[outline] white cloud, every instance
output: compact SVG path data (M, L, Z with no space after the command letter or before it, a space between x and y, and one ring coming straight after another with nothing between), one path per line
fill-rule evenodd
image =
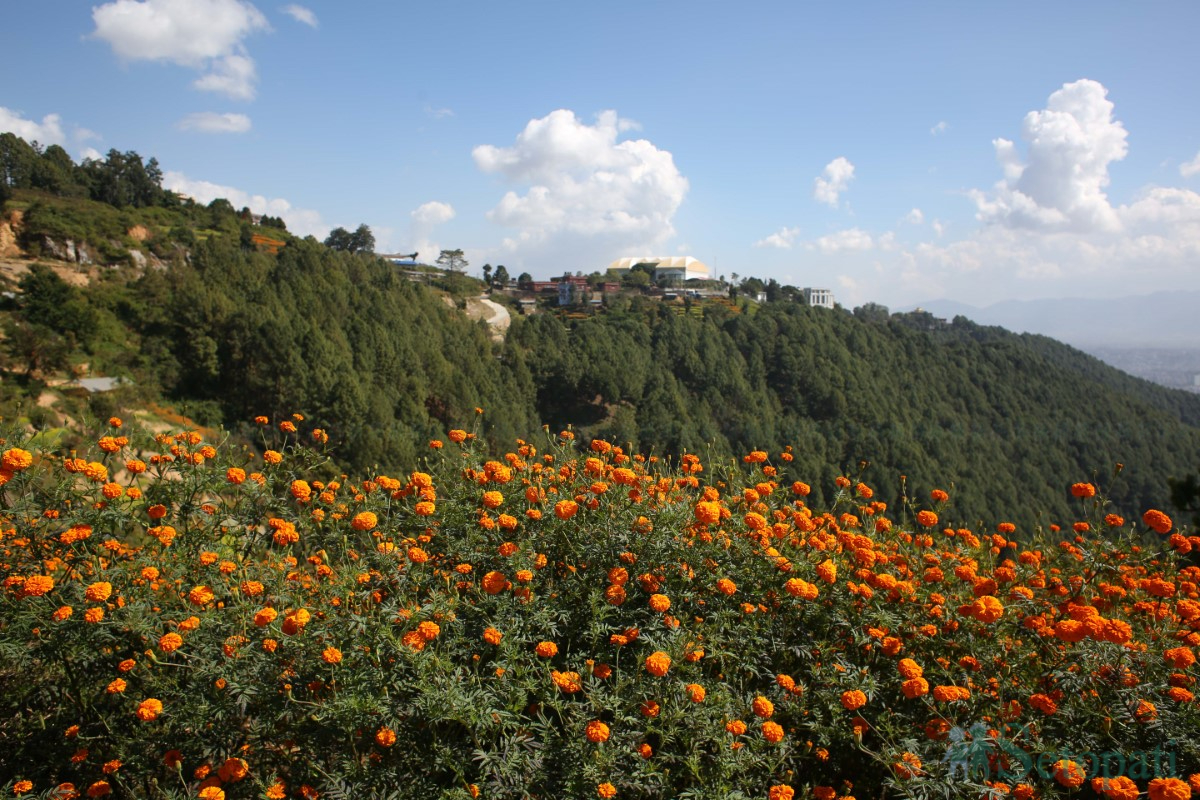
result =
M185 117L176 124L182 130L193 130L210 133L241 133L251 130L251 121L249 117L243 114L232 113L198 112Z
M454 218L457 214L451 204L438 201L430 201L423 204L411 212L411 216L415 224L432 226L446 222Z
M36 141L42 145L58 144L62 146L66 139L62 126L60 114L46 114L40 123L24 118L20 112L0 106L0 132L10 132L30 143Z
M99 151L91 147L85 147L80 154L80 159L85 160L89 159L94 160L102 160L104 157Z
M850 181L854 178L855 166L844 157L838 157L825 166L822 176L815 177L813 196L817 201L837 208L840 194L846 190Z
M1200 173L1200 151L1191 161L1181 164L1179 169L1180 173L1183 177L1192 177Z
M904 220L910 224L917 225L923 224L924 219L923 212L918 208L913 208L906 216Z
M204 73L192 84L197 90L221 92L236 99L248 100L253 98L257 76L254 62L246 53L243 40L255 32L270 29L267 20L254 6L243 0L115 0L95 8L92 14L96 28L92 35L108 43L116 55L126 61L145 60L175 63Z
M850 228L817 239L806 246L810 249L815 249L824 254L838 253L844 251L861 251L873 249L875 244L870 234L858 228Z
M1109 183L1108 166L1126 157L1126 132L1121 122L1113 119L1113 103L1107 99L1107 89L1097 82L1086 79L1067 84L1050 96L1045 109L1025 115L1021 137L1027 145L1027 158L1023 163L1013 142L1001 138L994 141L997 158L1004 170L1004 177L989 194L975 189L970 195L977 205L979 221L1015 228L1083 232L1116 231L1121 222L1103 190Z
M785 227L774 233L754 243L753 247L772 247L782 249L790 249L801 232L800 226L790 228Z
M948 124L943 120L935 124L930 130L931 135L936 136L945 132L948 128Z
M643 139L618 140L621 133L635 129L635 123L620 119L614 110L600 113L592 126L581 122L571 110L561 109L529 122L510 148L483 144L473 150L474 163L484 172L497 174L518 188L508 191L487 217L494 222L518 230L515 236L505 239L504 250L550 269L561 269L564 262L578 269L593 263L597 268L613 258L663 246L675 232L671 220L688 192L688 180L676 169L672 154Z
M291 4L280 9L297 21L314 28L318 28L318 21L314 12L306 7L295 4Z
M453 110L446 108L436 108L426 103L423 110L426 114L435 119L441 119L454 116Z
M206 181L191 179L179 172L167 171L163 178L163 187L168 190L178 192L191 197L199 203L207 204L218 198L225 198L237 209L248 207L255 213L281 217L287 225L290 232L300 236L312 235L322 239L329 233L330 226L324 223L318 211L294 207L289 201L281 198L267 198L262 195L254 195L234 187L225 186Z

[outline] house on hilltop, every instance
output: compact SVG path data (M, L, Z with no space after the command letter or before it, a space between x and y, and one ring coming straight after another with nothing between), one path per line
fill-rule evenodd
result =
M608 265L607 269L620 273L640 268L650 271L656 284L663 285L681 286L690 280L711 280L711 271L707 265L692 256L678 256L674 257L629 257L617 259Z

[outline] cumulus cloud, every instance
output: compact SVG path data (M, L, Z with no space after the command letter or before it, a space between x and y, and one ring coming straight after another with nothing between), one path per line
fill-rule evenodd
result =
M415 224L432 226L446 222L454 218L456 213L452 205L438 201L430 201L423 204L411 212L411 216Z
M247 115L235 113L197 112L186 116L177 123L177 127L183 130L194 130L209 133L243 133L251 129L251 120Z
M45 145L57 144L62 146L66 140L60 115L56 114L45 115L40 123L36 121L27 119L20 112L0 106L0 132L9 132L29 142L36 141L40 144Z
M822 175L815 178L813 195L815 199L834 208L838 207L840 194L847 189L849 183L854 177L855 167L850 161L843 157L838 157L826 165Z
M676 168L672 154L643 139L619 139L622 133L636 129L635 123L619 118L615 111L603 111L590 126L578 119L571 110L561 109L529 122L510 146L479 145L472 152L477 167L515 185L488 214L489 220L516 230L516 235L505 240L505 249L558 270L564 260L583 268L591 258L597 266L616 256L660 247L675 233L672 221L688 190L688 181Z
M318 28L318 21L314 12L306 7L295 4L290 4L282 8L282 11L297 21L314 28Z
M910 224L917 225L923 224L924 219L923 212L918 208L913 208L906 216L904 220Z
M243 0L115 0L93 9L94 37L107 42L117 56L126 61L146 60L172 63L200 71L202 75L192 84L197 89L222 93L236 99L247 100L254 98L257 76L255 64L246 52L243 40L255 32L270 29L267 20L253 5Z
M858 228L852 228L839 231L819 238L807 245L809 249L815 249L824 254L829 254L847 251L863 251L872 249L875 244L870 234Z
M164 174L162 184L165 189L186 195L203 204L207 204L218 198L225 198L237 209L248 207L252 212L282 218L287 225L289 231L300 236L312 235L323 239L331 228L323 221L318 211L294 207L289 201L281 198L269 198L249 193L237 188L189 178L181 172L168 171Z
M1108 165L1125 157L1127 132L1120 121L1113 119L1113 103L1107 99L1107 90L1100 83L1087 79L1069 83L1049 96L1046 108L1026 114L1020 135L1026 146L1027 155L1023 161L1012 141L998 137L993 144L1005 177L989 192L975 191L970 194L978 209L977 218L986 223L1015 228L1085 232L1118 230L1121 224L1103 189L1109 184Z
M930 130L931 135L936 136L945 132L948 128L948 124L943 120L935 124Z
M1179 169L1180 173L1183 177L1192 177L1200 173L1200 151L1191 161L1181 164Z
M782 249L790 249L794 244L801 231L800 227L784 227L778 231L754 243L753 247L772 247Z

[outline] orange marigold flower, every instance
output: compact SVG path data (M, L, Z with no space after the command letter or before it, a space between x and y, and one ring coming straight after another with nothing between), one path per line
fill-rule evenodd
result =
M663 613L670 609L671 605L671 601L666 595L660 594L652 594L649 601L650 608L654 611L659 613Z
M574 671L560 672L556 670L552 670L551 675L553 681L558 688L566 694L572 694L582 690L582 685L580 673Z
M232 467L226 470L226 479L230 484L239 485L246 480L246 473L244 469L236 467Z
M572 518L578 512L578 504L571 500L561 500L555 504L554 512L558 518L564 520Z
M789 785L772 785L768 791L768 800L793 800L794 794L794 790Z
M774 711L774 705L770 700L760 695L755 697L752 703L752 710L755 715L763 719L770 719Z
M724 595L731 596L737 591L737 586L733 581L727 578L722 578L717 581L716 586L717 590Z
M657 677L663 677L669 669L671 664L671 658L664 652L660 651L656 651L646 658L644 663L646 671Z
M939 489L935 489L931 491L931 499L936 502L944 502L948 501L949 497L948 493L946 491Z
M1136 783L1126 776L1119 776L1115 777L1101 777L1093 778L1091 782L1092 789L1099 794L1103 794L1108 800L1136 800L1140 793Z
M1173 525L1171 518L1164 513L1154 509L1145 512L1143 516L1143 522L1154 531L1160 534L1166 534L1172 529Z
M163 705L161 701L155 698L149 698L140 702L135 713L138 719L142 721L152 721L158 717L163 710Z
M489 627L484 630L483 637L484 641L494 646L499 645L503 637L502 632L493 627Z
M784 737L784 730L779 724L769 720L762 723L762 732L764 737L768 742L777 743L781 741Z
M434 622L426 620L419 623L416 630L419 636L427 642L431 642L440 635L440 626Z
M21 593L26 596L42 596L46 594L54 588L54 581L51 577L43 575L35 575L26 579L22 585Z
M201 789L198 794L199 800L225 800L226 794L219 786L208 786Z
M356 530L365 531L370 531L377 527L378 519L375 513L368 511L364 511L355 515L351 522L351 527Z
M1164 652L1164 659L1172 666L1179 669L1186 669L1193 665L1196 661L1196 656L1190 648L1183 646L1169 649Z
M537 644L535 651L538 656L544 658L550 658L554 656L558 653L558 647L553 641L542 641Z
M52 615L52 619L57 622L63 621L71 617L73 613L73 608L70 606L60 606Z
M279 465L282 461L282 456L279 452L272 450L266 450L263 455L264 462L271 465Z
M841 705L846 709L852 711L856 710L864 706L867 701L867 697L862 691L856 690L849 690L843 692L840 698Z
M24 449L18 448L11 448L4 451L2 458L0 458L0 466L2 466L3 470L11 473L20 471L26 469L32 465L32 454Z
M1192 791L1188 783L1180 779L1168 777L1169 778L1156 778L1151 780L1148 786L1148 792L1150 800L1188 800L1192 795Z
M381 726L374 735L375 742L382 747L390 747L395 744L397 737L394 730L385 726Z
M816 570L818 575L824 582L832 584L836 581L837 575L837 565L831 560L828 559L817 566Z
M693 683L689 683L684 687L692 702L697 703L702 703L706 697L706 691L704 687L699 684Z
M414 513L419 516L431 516L435 513L436 509L435 503L431 501L422 501L415 504L414 509Z
M89 786L86 793L89 798L103 797L112 793L111 785L106 780L98 780Z
M160 637L158 644L160 650L165 653L173 652L182 646L183 640L179 634L171 632Z
M255 613L254 620L255 625L259 627L265 627L275 620L278 616L278 612L274 608L266 607Z
M207 586L201 585L192 588L188 594L188 599L193 605L202 606L209 604L215 599L215 595L212 589Z
M616 787L612 784L608 782L604 782L597 785L597 796L606 800L615 797L617 793Z
M335 647L329 646L322 651L322 660L329 664L336 664L341 662L343 658L343 655L341 651Z
M127 682L123 679L119 678L110 682L106 688L107 693L112 694L123 693L127 687Z
M915 677L903 681L901 685L901 691L907 699L913 699L923 696L929 692L929 685L927 680L922 677Z
M111 596L113 589L111 583L101 581L89 585L85 591L85 598L90 601L95 602L103 602Z
M1052 769L1054 779L1063 786L1070 788L1080 787L1086 778L1084 770L1079 764L1072 760L1060 759L1053 764Z
M928 510L922 510L916 514L916 520L922 527L932 527L938 525L938 517L936 513Z
M785 589L789 595L806 600L813 600L817 598L819 594L818 588L813 584L798 578L791 578L785 584Z
M1077 498L1090 498L1095 496L1096 492L1095 486L1090 483L1076 483L1071 486L1071 495Z
M13 784L13 790L15 794L19 795L27 793L33 789L33 785L32 781L26 780L19 780Z
M508 582L503 573L496 571L489 571L483 577L481 584L486 593L493 595L498 594L507 588Z
M701 501L695 506L694 515L698 522L709 524L714 524L720 521L721 513L721 503L713 501Z
M1052 715L1056 713L1058 709L1057 703L1049 696L1041 693L1037 693L1030 696L1029 701L1032 706L1047 715Z
M923 676L923 668L917 662L910 658L904 658L899 661L898 668L901 676L907 679L915 678Z
M598 720L594 720L587 723L585 731L585 735L588 741L595 743L602 743L608 740L610 736L610 730L608 725Z

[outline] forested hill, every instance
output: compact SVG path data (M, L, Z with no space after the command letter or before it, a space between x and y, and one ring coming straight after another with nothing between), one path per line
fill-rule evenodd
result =
M270 228L266 247L249 219L221 200L206 207L151 191L146 205L95 200L113 166L92 165L63 197L45 189L17 187L0 215L23 211L22 238L31 254L55 249L67 236L110 268L91 268L91 282L73 287L29 256L20 257L32 270L10 285L18 299L4 311L4 414L10 417L70 365L87 361L93 374L125 375L135 382L121 403L167 401L201 421L237 426L262 413L277 419L296 410L329 431L337 460L347 468L409 469L449 427L469 427L482 407L482 429L498 450L549 425L556 431L572 425L582 440L600 436L644 453L673 457L690 450L730 459L753 449L794 453L781 475L829 492L837 474L859 475L888 503L944 487L954 498L946 523L1010 520L1022 525L1075 520L1067 488L1075 481L1095 481L1127 516L1152 507L1169 508L1167 478L1191 474L1200 453L1200 398L1139 381L1053 340L916 314L889 315L877 306L851 312L811 308L795 301L667 304L639 296L614 298L605 309L560 315L553 307L514 321L503 343L446 303L445 293L410 282L385 261Z

